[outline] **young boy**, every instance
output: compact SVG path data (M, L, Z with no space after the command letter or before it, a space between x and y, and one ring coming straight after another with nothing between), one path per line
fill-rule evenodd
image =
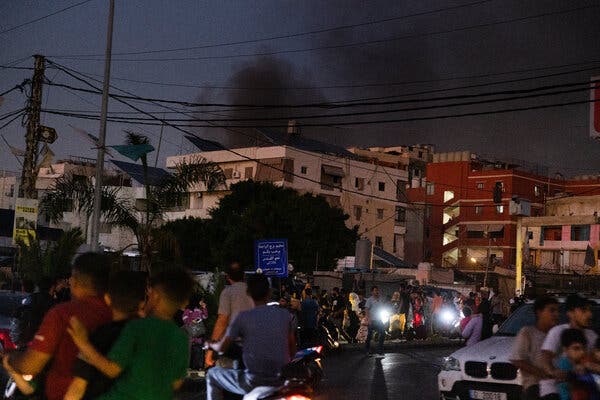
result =
M74 317L71 321L70 334L86 360L107 376L116 379L110 390L97 399L168 400L173 399L173 391L180 388L187 371L189 356L188 339L184 331L178 328L173 319L176 311L186 306L193 289L193 281L187 272L180 270L172 270L160 273L151 279L146 306L147 317L128 322L106 357L99 353L89 342L86 332Z
M567 380L557 384L559 395L561 400L571 400L575 396L580 399L579 393L584 392L588 392L589 388L585 381L584 377L587 373L585 369L585 365L587 353L587 340L583 332L578 329L566 329L561 336L561 343L563 350L563 355L558 362L558 369L567 373ZM584 398L590 398L587 394Z
M119 271L110 279L108 291L105 295L105 301L112 311L112 322L98 328L90 338L90 342L97 351L104 355L107 354L120 335L127 322L140 316L144 306L146 291L146 283L144 275L131 271ZM73 374L74 378L63 400L93 399L108 391L113 382L111 378L105 376L93 366L79 358L74 365Z

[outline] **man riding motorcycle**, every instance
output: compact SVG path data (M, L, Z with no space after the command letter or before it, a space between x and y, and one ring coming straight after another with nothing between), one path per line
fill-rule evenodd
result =
M218 342L208 342L207 347L222 354L232 344L235 338L242 338L242 356L246 369L239 370L216 367L210 368L206 376L207 394L207 400L222 400L225 391L241 395L248 393L257 386L276 386L282 383L280 376L281 368L288 363L296 351L295 327L290 313L278 307L266 306L271 294L268 279L263 275L257 274L249 277L247 282L248 293L254 301L255 308L240 313L229 326L223 339Z

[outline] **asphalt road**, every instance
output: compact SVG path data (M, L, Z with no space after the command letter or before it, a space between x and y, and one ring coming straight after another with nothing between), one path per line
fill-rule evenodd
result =
M339 399L352 400L390 400L394 399L427 400L434 400L439 398L436 378L440 368L442 358L453 352L456 347L444 346L410 347L401 346L390 348L386 347L386 355L382 358L365 355L362 351L354 349L343 351L337 354L332 354L324 358L325 376L318 390L316 400L335 400ZM178 398L184 400L201 400L206 399L202 384L198 381L188 392L181 394Z
M431 400L439 398L436 378L440 368L442 358L453 352L455 347L399 348L387 352L384 358L368 356L359 351L347 352L332 356L325 360L325 378L317 396L319 400L339 399L358 400L386 400L390 399Z

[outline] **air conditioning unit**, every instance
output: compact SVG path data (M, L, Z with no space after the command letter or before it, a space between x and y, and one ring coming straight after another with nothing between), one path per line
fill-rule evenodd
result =
M232 178L236 179L240 179L241 178L241 174L240 171L234 170L232 173Z

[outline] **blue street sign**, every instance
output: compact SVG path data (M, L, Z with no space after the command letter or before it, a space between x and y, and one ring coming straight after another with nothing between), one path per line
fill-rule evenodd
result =
M268 239L264 240L255 240L255 263L256 271L268 276L287 277L288 275L288 258L287 239Z

